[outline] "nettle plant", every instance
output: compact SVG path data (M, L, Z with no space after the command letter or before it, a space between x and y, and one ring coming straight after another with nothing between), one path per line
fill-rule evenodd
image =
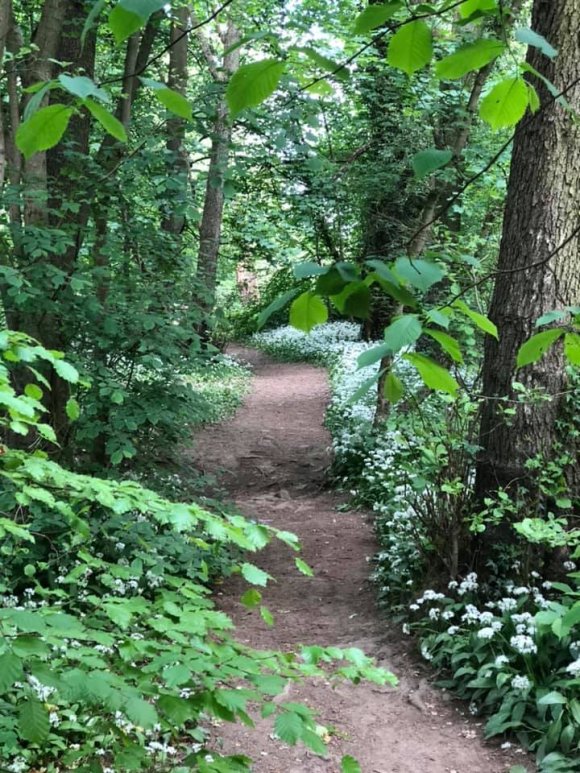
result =
M357 649L304 647L297 653L258 652L233 640L231 620L212 605L207 584L227 555L227 573L240 573L252 586L241 599L248 608L258 607L267 624L274 622L258 591L272 578L243 556L261 549L274 537L296 552L300 547L295 535L249 521L238 515L213 513L194 504L173 503L131 481L115 482L70 472L50 459L40 446L39 437L55 438L42 422L46 364L74 387L79 375L57 352L47 350L23 334L3 330L0 336L0 426L30 443L29 450L0 445L1 511L12 516L0 518L2 565L0 572L0 737L6 769L15 772L41 767L46 771L75 770L96 773L137 770L249 771L250 759L241 755L225 758L209 748L205 728L211 719L252 723L249 706L273 718L275 734L286 743L304 742L318 754L325 754L324 733L311 709L300 704L274 701L290 679L319 675L394 684L396 680ZM298 557L295 566L306 575L312 570ZM11 383L31 378L20 394ZM353 770L354 759L346 756L342 767ZM79 407L71 397L69 412L75 416Z

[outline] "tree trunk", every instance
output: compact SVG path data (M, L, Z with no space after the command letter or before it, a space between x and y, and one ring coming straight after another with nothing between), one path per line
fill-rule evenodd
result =
M555 104L546 108L529 124L518 131L515 139L496 283L491 303L490 316L499 329L499 341L486 337L483 380L484 403L480 435L482 450L477 469L476 491L481 498L499 487L517 486L524 482L533 489L533 481L526 479L526 461L539 454L549 459L556 437L555 423L561 408L560 394L567 384L560 345L556 345L539 362L516 372L516 355L523 342L535 332L534 322L544 312L578 303L580 296L580 274L578 270L579 237L572 238L551 260L548 256L578 228L580 215L580 126L562 106ZM559 49L559 55L551 61L534 48L529 49L528 62L560 90L580 77L580 4L575 0L534 0L532 28ZM544 389L551 396L550 401L516 406L516 413L508 422L500 410L500 398L515 399L512 383L516 378L527 387ZM578 108L580 89L578 84L569 97L573 105ZM551 98L543 86L539 91L542 102Z

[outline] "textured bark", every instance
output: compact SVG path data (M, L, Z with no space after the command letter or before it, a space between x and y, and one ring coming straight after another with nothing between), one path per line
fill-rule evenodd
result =
M580 127L569 112L556 104L545 109L529 124L522 127L515 139L496 283L489 315L498 327L499 341L487 336L485 348L483 391L486 398L482 415L480 443L483 448L477 471L477 493L482 496L500 486L516 486L523 481L533 488L533 481L526 480L525 461L539 453L549 458L556 436L555 423L561 408L560 394L566 385L561 346L556 346L539 362L516 372L515 361L520 345L535 332L534 321L546 311L578 303L580 299L580 273L578 269L579 238L574 238L552 259L547 258L580 224ZM561 89L580 77L580 5L577 0L535 0L532 27L560 50L557 59L549 60L533 47L529 49L528 62ZM552 396L549 402L519 406L508 424L499 411L498 397L515 398L511 383L515 378L529 387L543 388ZM569 100L577 110L580 104L580 89L578 85L569 94ZM543 86L539 91L542 102L551 98Z
M202 218L199 235L200 240L198 256L197 275L204 286L203 307L209 310L214 304L218 261L224 203L224 179L228 164L232 128L228 114L228 108L224 97L220 97L216 107L216 113L212 131L212 143ZM222 68L219 72L215 70L215 60L207 48L207 40L201 35L199 40L211 73L218 76L220 82L225 83L238 68L240 53L239 48L224 55ZM239 40L239 32L230 21L222 40L226 51Z
M3 0L0 4L0 74L3 70L4 56L9 29L11 21L11 0ZM3 103L0 100L0 191L2 190L6 176L6 168L7 164L6 151L6 134Z

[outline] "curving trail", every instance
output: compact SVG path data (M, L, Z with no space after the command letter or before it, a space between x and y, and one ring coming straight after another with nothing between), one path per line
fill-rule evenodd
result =
M315 570L315 578L304 577L295 570L288 547L274 544L254 560L278 580L264 591L264 602L276 618L275 628L268 628L255 611L248 612L238 600L246 586L238 580L225 584L218 605L234 618L238 638L256 647L288 649L299 643L360 647L399 676L399 689L369 685L331 687L328 683L312 680L300 687L292 687L286 699L303 701L320 711L319 722L334 729L328 759L321 759L301 747L290 748L270 737L271 725L260 721L256 730L225 724L217 729L227 753L248 753L256 760L255 773L339 773L341 755L352 754L360 761L363 773L503 773L516 763L529 762L481 741L481 724L460 714L466 710L429 686L430 673L410 655L408 645L379 618L368 581L368 559L375 550L371 525L362 514L336 512L340 498L323 490L330 438L322 424L329 393L325 371L305 364L279 364L257 351L238 348L231 352L253 364L255 375L252 392L233 420L204 429L196 440L195 465L207 473L220 473L220 482L245 515L299 534L304 558Z

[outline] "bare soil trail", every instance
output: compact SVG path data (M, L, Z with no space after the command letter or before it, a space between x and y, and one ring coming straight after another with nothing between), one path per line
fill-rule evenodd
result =
M399 676L399 688L340 684L337 688L319 680L292 687L286 699L304 702L319 710L319 723L334 728L327 759L321 759L302 747L291 748L271 737L271 723L259 721L256 731L237 725L222 724L217 730L226 753L248 753L255 761L255 773L339 773L341 756L349 753L359 760L363 773L503 773L523 758L482 742L481 722L461 715L466 710L429 686L429 673L409 652L409 644L379 616L368 580L368 560L376 550L371 525L364 514L336 512L341 498L324 490L325 473L328 467L330 438L322 423L329 393L325 371L305 364L280 364L253 350L236 348L232 353L252 363L255 375L252 392L233 419L204 429L196 438L195 465L208 473L215 473L240 510L247 516L299 534L303 547L303 557L316 571L313 579L297 573L288 548L276 543L252 560L276 578L264 592L264 602L275 616L276 626L269 629L256 611L249 612L238 600L246 585L241 581L227 581L220 594L219 605L234 618L239 639L256 647L288 649L300 643L359 647Z

